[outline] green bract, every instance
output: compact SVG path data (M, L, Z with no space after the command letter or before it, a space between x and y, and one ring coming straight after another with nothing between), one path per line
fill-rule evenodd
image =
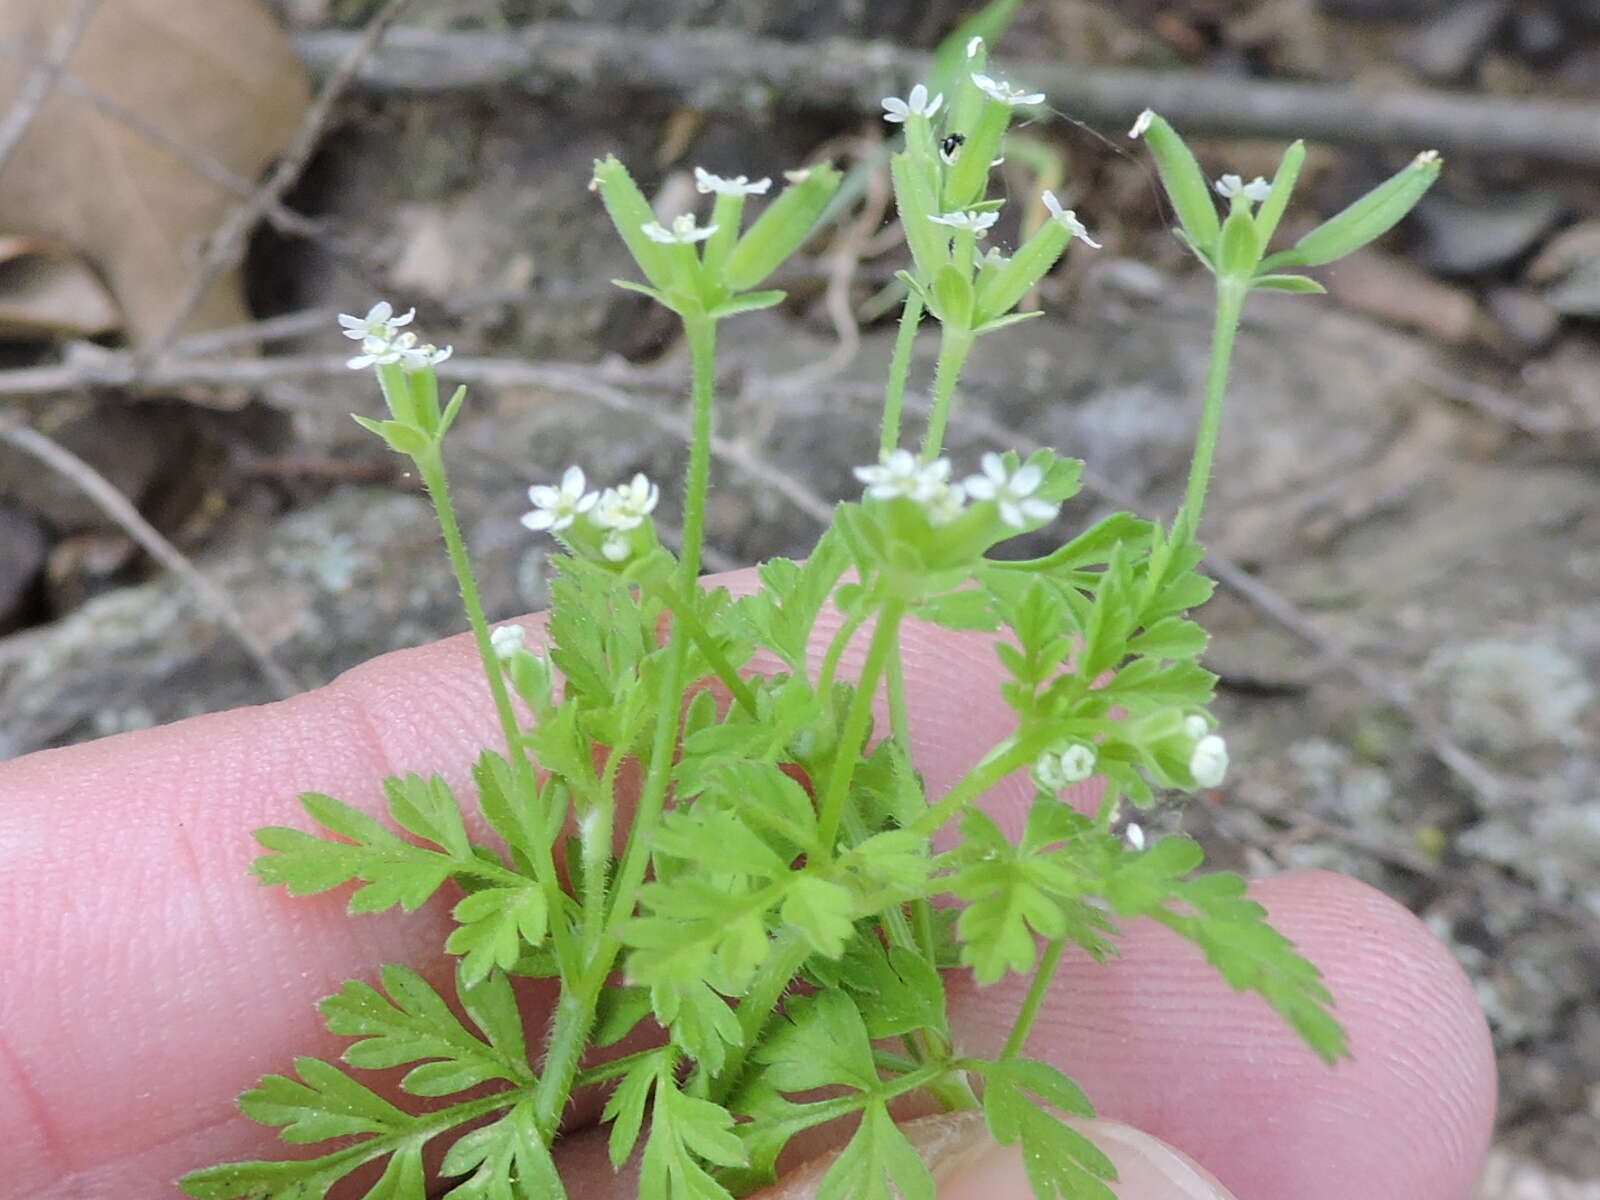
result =
M997 1141L1019 1147L1036 1197L1110 1200L1111 1160L1062 1118L1092 1115L1092 1100L1053 1065L1027 1057L1028 1036L1068 947L1098 961L1115 953L1127 919L1155 920L1196 945L1228 985L1257 992L1329 1063L1348 1053L1319 972L1271 927L1237 875L1197 875L1202 851L1186 838L1118 837L1117 815L1165 790L1221 786L1228 750L1207 710L1217 679L1200 664L1207 635L1189 616L1211 596L1197 535L1234 335L1250 290L1320 291L1315 281L1280 268L1323 265L1390 229L1438 174L1429 155L1277 255L1267 253L1304 159L1295 142L1270 184L1225 176L1213 190L1178 133L1153 113L1139 119L1188 243L1218 281L1215 354L1184 507L1170 525L1120 512L1025 559L1005 543L1055 528L1084 466L1049 450L984 454L962 474L941 451L960 376L976 338L1033 314L1015 311L1086 229L1046 191L1047 220L1009 258L980 252L980 241L1016 226L989 195L990 167L1023 94L986 78L981 40L941 51L942 87L885 104L906 135L889 166L906 242L905 309L888 382L878 455L806 558L763 563L759 588L737 598L698 579L709 489L719 320L783 298L760 287L814 235L841 178L827 165L802 173L741 233L746 200L769 185L696 173L711 210L662 222L616 158L596 163L594 185L646 282L626 282L679 314L691 357L692 430L679 554L664 547L654 524L660 487L642 475L594 489L580 466L529 490L528 529L557 539L550 620L538 647L516 626L490 631L451 501L439 445L462 407L463 388L440 410L437 368L450 354L421 344L386 302L340 322L378 378L390 417L358 420L415 463L433 501L498 717L503 750L485 751L466 789L420 774L387 781L382 817L312 793L297 824L261 829L257 878L297 896L342 890L353 914L439 905L456 971L446 990L397 963L322 1003L328 1030L349 1040L340 1065L305 1057L242 1097L243 1111L297 1145L329 1144L300 1159L211 1166L182 1181L192 1197L312 1200L371 1163L368 1200L517 1200L565 1195L553 1150L575 1091L601 1088L612 1164L634 1163L649 1200L719 1200L769 1185L784 1147L805 1130L843 1120L847 1141L819 1185L825 1198L932 1200L935 1181L892 1115L902 1103L980 1111ZM918 769L903 641L914 622L990 638L1008 728L953 782ZM1024 996L1006 1042L992 1055L967 1054L951 1029L945 972L956 968L984 986L1022 975ZM940 321L932 409L920 448L902 446L901 411L924 307ZM1014 837L977 802L1013 777L1035 784L1025 823ZM528 1028L513 986L537 978L556 1000L544 1027ZM960 35L996 32L1017 6L1000 0ZM367 1087L358 1072L398 1070L399 1101Z

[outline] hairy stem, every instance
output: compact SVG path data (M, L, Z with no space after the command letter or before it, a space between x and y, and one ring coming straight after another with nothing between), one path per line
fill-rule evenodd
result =
M880 454L886 456L897 447L900 439L904 400L909 375L911 355L923 311L921 294L913 290L907 290L889 371L889 376L886 388L880 439Z
M1065 939L1057 939L1048 943L1035 971L1027 992L1001 1054L1002 1059L1014 1058L1021 1055L1041 1007L1051 986L1065 946Z
M1218 438L1234 343L1241 317L1246 288L1235 282L1220 280L1218 284L1217 305L1204 405L1182 509L1177 522L1186 539L1192 539L1197 531L1203 511Z
M715 373L716 321L703 317L685 318L684 324L691 351L692 373L692 406L690 456L686 476L681 560L679 580L685 594L696 585L700 570L710 472Z
M944 435L950 418L957 381L974 342L974 335L967 330L956 330L944 325L936 373L932 408L921 454L922 461L931 462L941 454Z
M873 701L879 682L895 649L899 625L906 608L905 601L892 597L880 612L862 671L829 773L827 791L819 807L820 853L825 861L831 861L835 842L844 813L854 766L859 758L870 720Z

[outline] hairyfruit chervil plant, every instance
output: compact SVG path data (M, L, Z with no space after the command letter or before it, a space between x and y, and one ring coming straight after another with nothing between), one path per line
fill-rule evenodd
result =
M1055 1066L1026 1056L1029 1032L1066 946L1100 960L1116 951L1119 919L1149 917L1197 944L1229 985L1258 992L1330 1064L1348 1052L1317 970L1270 926L1236 874L1195 875L1203 854L1191 839L1116 832L1121 807L1222 782L1228 754L1207 710L1215 678L1196 663L1207 637L1186 615L1210 596L1196 539L1240 309L1251 290L1322 291L1296 269L1328 263L1381 235L1408 211L1440 171L1431 152L1284 251L1266 254L1304 157L1292 144L1271 183L1228 175L1210 187L1178 133L1151 111L1137 119L1189 248L1217 280L1214 354L1185 502L1170 525L1118 513L1035 559L1000 561L990 550L1051 523L1078 486L1081 463L1049 453L989 455L960 481L941 449L962 367L976 339L1037 314L1013 311L1086 229L1046 191L1043 223L1010 255L977 249L1005 203L988 195L992 164L1016 115L1043 101L990 76L977 38L948 100L921 85L883 105L905 136L889 167L912 266L884 403L880 455L806 560L766 562L757 592L739 597L700 585L720 322L783 298L761 286L807 239L841 182L829 165L799 171L746 230L742 209L770 183L695 173L711 214L660 221L620 161L598 161L592 182L647 283L623 282L678 314L692 354L692 419L681 554L663 548L652 520L659 489L643 476L596 492L576 465L557 484L533 487L526 524L559 540L546 651L526 648L519 626L488 627L448 491L440 448L465 392L441 406L436 370L449 353L421 343L386 303L342 322L379 380L390 418L359 421L416 464L433 500L506 742L477 761L472 815L441 778L388 780L389 825L324 794L301 797L322 832L264 828L256 875L300 895L357 883L349 910L416 909L453 883L456 1007L408 967L388 965L378 985L352 980L321 1009L356 1071L407 1067L399 1089L429 1102L412 1111L383 1098L342 1067L308 1057L243 1096L243 1111L297 1145L334 1141L320 1158L213 1166L182 1181L191 1197L318 1197L359 1166L384 1164L368 1198L422 1200L425 1146L440 1138L451 1200L564 1196L552 1149L575 1088L603 1087L612 1163L637 1159L641 1195L665 1200L741 1196L772 1180L779 1153L803 1129L848 1118L855 1130L820 1186L824 1198L929 1200L935 1183L890 1114L893 1102L915 1092L943 1109L981 1108L997 1141L1020 1146L1038 1197L1110 1198L1111 1163L1060 1116L1091 1114L1090 1100ZM1015 727L950 786L930 791L912 753L900 639L908 621L992 634ZM999 1056L972 1056L951 1033L941 971L966 969L984 986L1015 972L1030 983ZM939 323L932 411L917 449L905 445L902 416L913 338L925 312ZM1010 839L976 804L1000 780L1026 770L1036 791L1021 837ZM546 1029L526 1030L512 979L555 979L560 994ZM1097 811L1079 814L1060 793L1094 776L1104 783ZM838 665L857 638L867 645L858 675L846 679ZM624 771L633 815L617 838Z

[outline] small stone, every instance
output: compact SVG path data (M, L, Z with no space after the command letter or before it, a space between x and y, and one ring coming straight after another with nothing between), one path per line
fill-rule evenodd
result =
M1534 188L1494 195L1462 198L1434 190L1419 203L1413 215L1422 232L1421 256L1428 269L1451 275L1472 275L1502 267L1531 250L1562 216L1565 207L1559 195Z
M1560 329L1561 313L1537 293L1518 287L1496 287L1487 293L1488 309L1494 320L1516 346L1525 352L1535 352L1549 345Z
M1413 36L1405 53L1406 59L1425 77L1438 83L1458 80L1473 66L1504 23L1510 6L1508 0L1470 0L1444 11Z
M1544 641L1488 638L1459 646L1442 647L1431 656L1423 674L1441 690L1451 731L1466 746L1508 759L1548 745L1577 746L1583 739L1582 718L1597 694L1580 661Z

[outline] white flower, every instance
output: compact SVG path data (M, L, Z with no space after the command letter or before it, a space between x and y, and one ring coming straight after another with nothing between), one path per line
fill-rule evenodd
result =
M1042 469L1032 464L1024 464L1012 473L1008 473L1000 454L989 452L981 460L983 474L969 477L965 482L966 492L975 499L996 501L1003 521L1014 528L1023 529L1031 522L1042 522L1054 519L1060 507L1032 495L1044 480Z
M1046 98L1044 93L1025 93L1007 82L997 80L987 75L974 73L971 80L989 97L997 102L1014 106L1025 106L1043 103Z
M1031 774L1036 784L1046 792L1056 793L1090 778L1093 773L1096 761L1096 754L1093 748L1083 743L1075 743L1044 752L1034 764Z
M1146 835L1141 825L1135 822L1129 822L1125 829L1125 835L1130 847L1136 851L1143 851L1146 845Z
M854 468L855 476L867 485L865 495L877 499L909 498L920 503L931 503L949 486L950 464L948 459L941 458L923 465L909 450L897 449L884 456L877 465Z
M995 212L956 211L938 215L928 217L933 222L960 230L970 231L977 237L983 237L990 228L997 222L999 213Z
M491 645L496 656L502 662L508 661L518 652L524 650L526 629L521 624L510 624L493 629L490 636Z
M1073 209L1063 209L1053 193L1047 190L1042 195L1043 202L1053 219L1065 227L1073 237L1083 241L1094 248L1100 248L1101 244L1094 240L1085 227L1077 218Z
M1226 744L1221 736L1210 734L1201 738L1194 746L1189 763L1189 770L1197 787L1214 788L1221 784L1227 772L1229 760Z
M787 182L793 185L798 185L804 183L810 176L812 172L810 168L790 169L784 172L784 177Z
M631 553L632 548L630 540L620 532L614 532L606 537L601 547L602 555L609 561L616 563L624 562Z
M710 173L696 165L694 172L697 190L702 194L713 193L720 195L744 196L765 194L771 187L771 178L763 178L752 183L743 175L728 179Z
M979 261L980 268L989 269L997 269L1002 268L1010 262L1010 257L1006 255L997 247L990 247Z
M907 99L903 100L896 97L885 97L881 102L885 111L883 119L892 123L904 123L912 115L932 118L942 105L943 99L942 93L930 99L926 86L919 83L912 88Z
M1143 136L1150 126L1155 114L1151 108L1145 108L1138 115L1128 134L1129 139L1137 139Z
M595 506L592 519L599 526L619 532L631 530L640 526L656 507L659 500L659 488L642 473L636 473L631 482L606 489ZM613 557L608 549L606 557Z
M1263 178L1259 176L1248 183L1244 183L1238 174L1225 174L1214 183L1214 188L1221 197L1229 199L1241 194L1248 200L1256 204L1265 200L1271 191L1271 185Z
M371 306L364 318L342 313L338 317L344 336L357 341L364 341L369 338L378 338L385 341L393 340L396 329L410 323L415 315L414 307L401 317L394 317L392 305L386 301L380 301Z
M383 366L401 362L406 355L412 353L416 345L416 335L408 330L387 337L375 335L364 338L361 348L362 353L347 360L347 368L358 370L373 366Z
M454 354L452 345L440 348L428 343L417 346L408 346L400 351L400 360L409 371L416 371L435 366L449 359Z
M1189 715L1184 722L1184 731L1189 738L1197 741L1209 734L1210 728L1204 717L1197 715Z
M1441 162L1441 155L1435 148L1418 153L1411 164L1413 168L1423 168Z
M984 39L980 36L975 36L970 38L966 46L966 57L969 59L976 57L984 46Z
M930 523L935 526L943 526L957 519L964 511L967 499L965 487L959 483L941 485L922 501Z
M536 508L522 517L521 521L527 528L537 531L561 531L571 526L578 515L594 509L600 498L597 493L587 491L584 473L580 467L573 465L566 470L558 487L547 485L536 485L529 488L527 495Z
M716 232L718 227L713 225L698 229L694 214L686 213L674 218L670 230L654 221L643 224L642 229L646 236L659 243L666 244L691 244L708 239Z

